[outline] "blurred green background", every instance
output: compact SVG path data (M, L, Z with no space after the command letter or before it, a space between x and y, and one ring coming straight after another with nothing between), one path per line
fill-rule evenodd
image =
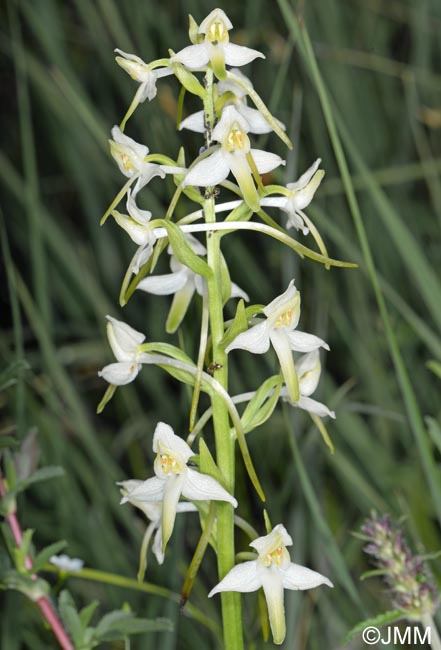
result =
M248 0L221 4L233 23L232 41L261 50L266 56L243 69L274 114L285 123L295 147L288 153L274 135L255 137L253 146L271 149L287 159L286 167L273 173L274 182L292 182L320 155L327 175L307 213L322 233L332 257L360 263L359 270L326 269L260 237L242 232L224 240L233 280L250 293L252 302L268 303L295 277L302 294L301 330L317 333L331 344L317 397L336 410L337 420L326 422L337 451L331 455L307 416L282 409L247 440L266 493L272 523L283 521L294 539L292 558L332 578L335 589L286 594L288 634L283 648L311 650L340 647L347 631L360 620L390 608L379 580L360 582L359 575L368 568L360 542L351 535L373 508L406 518L405 530L417 549L439 550L441 513L440 456L441 281L439 271L441 256L441 6L438 0L315 0L304 2ZM111 219L101 229L100 218L124 181L109 154L110 128L123 117L137 86L114 62L114 47L136 54L148 62L187 45L188 12L199 22L217 5L210 1L94 0L9 0L1 5L1 74L2 148L0 159L2 263L0 353L2 368L18 362L18 381L0 394L1 432L22 437L37 428L42 464L61 464L66 475L30 490L19 502L21 526L35 529L34 542L40 547L62 538L68 541L67 552L97 569L135 578L144 522L129 506L121 507L115 481L152 475L152 433L158 420L164 420L185 436L191 393L157 368L145 368L135 383L120 390L100 417L94 412L106 386L96 372L113 358L105 336L105 314L111 314L147 334L148 340L183 341L188 352L195 356L200 304L195 300L178 337L163 335L170 298L136 294L124 310L118 308L119 287L135 246ZM98 598L103 612L127 602L140 617L166 616L175 622L175 632L132 638L132 648L216 648L220 638L165 599L92 581L70 579L68 585L79 605ZM171 76L159 82L157 100L140 106L125 132L154 151L175 157L183 142L190 160L202 144L189 133L176 133L178 83ZM1 594L0 647L5 650L55 647L32 605L18 593ZM179 592L200 531L196 516L179 519L163 568L150 556L147 580ZM255 389L277 366L274 357L236 353L232 362L231 393ZM216 579L214 554L209 549L190 600L219 625L219 600L205 598ZM262 510L238 462L240 514L264 534ZM143 192L143 207L162 217L173 183L153 181ZM243 596L248 648L262 648L254 593ZM304 21L318 65L315 72L298 27ZM238 534L238 550L246 550L247 539ZM183 201L178 214L195 209ZM184 111L191 112L196 105L188 99ZM364 648L357 639L345 647Z

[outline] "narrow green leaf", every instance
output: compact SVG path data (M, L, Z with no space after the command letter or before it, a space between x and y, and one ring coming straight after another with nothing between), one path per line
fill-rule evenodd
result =
M258 389L253 397L248 404L241 418L243 428L245 433L251 431L265 422L271 416L278 401L279 396L283 381L281 375L276 375L267 379Z
M350 630L345 637L342 643L345 644L361 634L366 628L371 627L379 628L383 626L397 621L403 618L403 612L399 610L391 610L369 619L367 619L359 623Z
M32 570L36 573L42 569L46 564L49 560L52 555L55 555L65 548L67 547L67 542L63 540L54 543L46 547L41 551L37 555L32 562Z

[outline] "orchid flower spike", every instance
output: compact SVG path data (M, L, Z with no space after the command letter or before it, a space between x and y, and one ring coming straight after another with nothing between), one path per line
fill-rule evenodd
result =
M295 228L302 231L304 235L308 235L310 221L303 211L310 203L326 172L318 169L322 159L318 158L311 166L296 182L288 184L289 196L277 197L268 197L261 200L261 205L265 206L278 207L288 214L287 228Z
M205 291L205 282L203 278L181 263L172 254L170 260L171 274L151 276L140 281L136 288L155 295L175 295L167 318L166 329L167 333L174 333L180 325L187 311L195 291L202 297ZM189 234L185 235L193 251L198 255L206 255L206 249L197 239ZM249 297L237 284L231 283L231 298L238 297L249 302ZM168 253L173 252L169 246Z
M145 501L138 501L130 497L129 494L139 488L143 481L134 479L120 482L118 484L121 488L121 493L124 500L142 511L150 521L149 525L144 536L144 544L145 552L147 552L148 545L152 535L156 531L155 537L152 546L152 550L156 557L158 564L162 564L164 560L164 556L162 540L162 503L158 501L149 502ZM197 507L192 503L188 502L182 502L177 504L176 511L177 513L197 511Z
M153 451L157 454L154 464L154 469L156 476L146 480L132 490L122 499L122 504L128 501L145 502L162 502L162 551L164 552L173 530L179 500L181 496L191 500L200 501L218 500L226 501L237 508L237 500L225 490L214 478L196 471L186 465L189 460L194 453L187 443L174 433L173 429L167 424L160 422L156 427L153 439Z
M107 324L107 334L110 345L117 361L104 367L98 374L111 384L118 386L127 384L134 380L141 369L142 363L149 355L140 351L140 347L145 339L145 335L137 331L125 323L110 316L106 316L109 322Z
M256 50L230 43L228 31L234 27L228 17L223 10L216 8L201 23L197 33L204 36L204 42L186 47L171 58L171 62L181 63L190 70L205 70L209 62L212 66L215 74L219 79L224 79L226 75L225 65L236 66L243 66L258 57L265 58L263 54Z
M284 641L286 633L284 601L284 589L303 590L314 588L323 584L333 588L332 582L327 578L319 573L290 561L290 556L286 547L292 544L292 539L282 524L278 524L270 534L256 539L250 544L258 553L257 559L237 565L210 591L209 598L217 593L226 591L251 592L263 587L267 604L270 623L274 643L279 645Z
M263 313L267 318L245 332L240 333L226 349L227 354L234 349L242 349L257 354L267 353L271 343L278 357L290 400L296 404L300 398L298 380L293 358L292 351L309 352L322 347L329 350L329 346L321 339L314 335L299 331L295 331L300 317L300 295L292 280L285 292L276 298L263 309Z
M260 198L254 183L251 164L256 167L259 174L266 173L285 163L279 156L262 150L252 149L248 135L250 129L247 120L238 112L234 106L225 106L221 118L213 131L212 136L214 140L220 142L221 146L199 162L186 174L182 183L183 188L188 185L205 187L217 185L226 179L231 171L235 177L246 202L251 209L256 212L260 209Z
M319 353L318 349L301 356L296 362L296 370L299 383L299 391L300 395L299 400L295 403L289 399L288 391L286 387L282 388L280 395L287 400L294 406L307 411L312 414L322 417L329 416L335 419L335 412L330 410L323 404L309 397L317 388L321 372L321 366Z
M247 102L246 97L247 93L242 86L231 78L232 74L252 89L253 86L250 80L238 69L231 69L229 78L217 84L219 99L223 107L229 105L233 105L241 116L245 119L248 125L249 132L259 134L269 133L272 129L272 127L259 110L247 106ZM205 129L204 118L204 111L203 110L190 115L181 122L179 128L180 130L184 128L199 133L204 133ZM285 130L285 125L277 119L275 120L281 129Z

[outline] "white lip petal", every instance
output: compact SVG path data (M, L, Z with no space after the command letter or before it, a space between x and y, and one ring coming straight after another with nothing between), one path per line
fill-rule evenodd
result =
M204 133L205 129L204 120L204 111L199 111L190 115L181 122L179 126L179 130L186 129L191 130L198 133Z
M227 42L223 44L223 47L225 55L225 64L232 66L243 66L258 58L267 58L260 52L253 49Z
M191 45L183 49L171 58L172 63L176 62L182 64L190 70L199 70L204 68L209 61L209 49L206 43Z
M299 331L295 330L297 331L287 332L287 333L292 349L296 351L303 352L310 352L320 347L330 350L328 344L320 338L314 335Z
M251 149L251 152L253 159L260 174L267 173L271 171L277 167L281 165L285 165L285 161L279 156L275 154L267 152L263 150Z
M258 574L256 561L248 561L237 565L231 569L227 575L212 589L207 597L211 597L217 593L228 591L235 591L245 593L255 591L260 588L262 584Z
M269 619L274 643L280 645L284 641L286 633L285 611L284 604L284 593L281 570L273 565L269 567L259 567L259 576L262 582L263 587L268 610Z
M201 500L206 501L210 500L225 501L231 503L235 508L238 505L237 500L231 495L213 478L209 476L188 468L185 474L185 480L182 492L183 496L191 500Z
M159 526L156 532L153 543L152 547L152 551L157 559L158 564L163 564L164 560L164 556L162 538L162 526Z
M120 386L125 385L131 382L135 379L141 368L141 364L133 362L127 361L125 362L119 362L110 364L106 366L100 371L98 372L98 376L102 377L107 382L116 386Z
M295 590L302 590L314 588L323 584L333 588L332 582L327 578L319 573L295 563L290 563L290 565L285 569L280 570L282 577L284 588Z
M184 482L184 475L171 475L166 479L165 484L163 503L162 526L162 550L164 551L173 531L174 524L176 516L178 502L181 495Z
M211 185L217 185L227 178L230 172L230 169L220 148L196 164L186 175L181 185L185 186L189 185L207 187Z
M270 336L271 342L277 355L281 368L282 373L290 398L293 402L297 402L300 396L299 389L298 379L291 350L291 346L288 337L288 333L285 329L271 330Z
M298 402L294 405L305 410L322 418L328 416L335 419L335 412L330 410L327 406L309 397L301 395Z
M184 287L188 280L188 272L186 268L182 270L169 274L148 277L139 282L137 289L156 295L168 295L173 294L179 291Z
M268 326L266 320L252 327L245 332L240 333L226 349L227 354L234 349L242 349L257 354L261 354L268 351L270 344L270 335Z

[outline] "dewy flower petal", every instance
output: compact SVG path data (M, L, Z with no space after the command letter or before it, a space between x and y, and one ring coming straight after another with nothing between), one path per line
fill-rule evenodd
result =
M218 592L228 591L249 592L263 587L265 595L273 638L274 644L281 644L285 637L285 615L283 593L283 589L307 589L316 587L323 584L333 587L332 583L323 575L302 566L292 563L286 547L292 544L292 540L282 524L278 524L271 533L253 541L250 545L258 551L258 559L235 566L209 593L209 598Z

